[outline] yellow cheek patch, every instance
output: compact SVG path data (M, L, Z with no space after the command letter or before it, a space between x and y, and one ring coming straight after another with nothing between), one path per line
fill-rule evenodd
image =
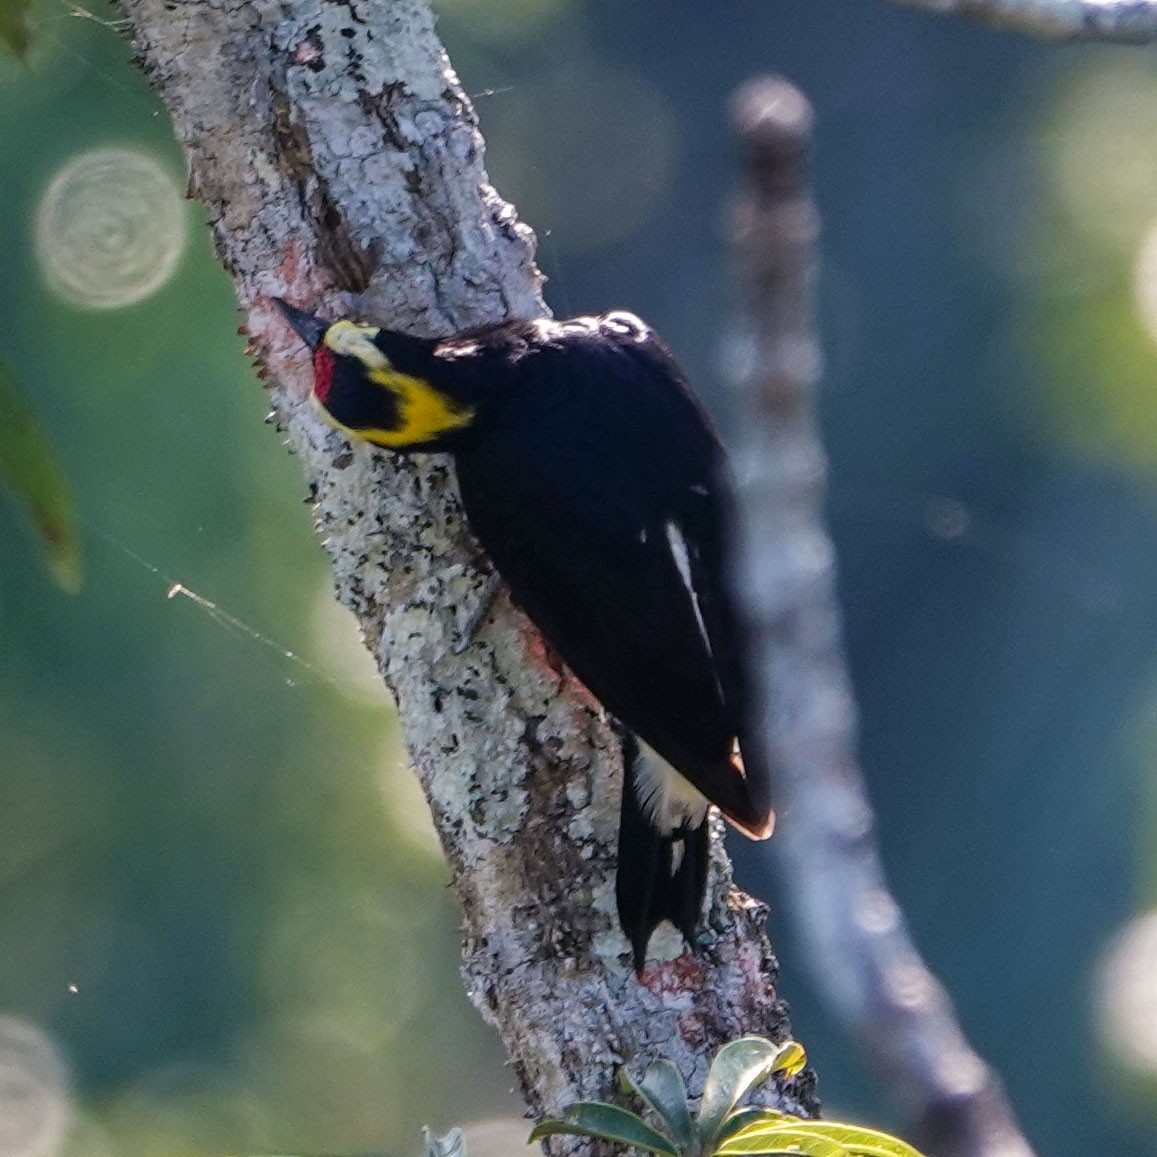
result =
M428 442L443 434L466 427L475 418L474 408L461 405L436 389L427 381L389 369L369 369L369 379L396 395L399 413L399 425L393 429L368 429L359 431L361 436L377 444L391 448L403 448Z
M400 425L392 429L373 427L350 427L336 419L315 396L311 395L315 407L326 422L347 434L387 448L400 449L429 442L440 435L469 426L475 415L475 409L457 403L435 389L426 381L390 370L369 370L368 378L396 395Z

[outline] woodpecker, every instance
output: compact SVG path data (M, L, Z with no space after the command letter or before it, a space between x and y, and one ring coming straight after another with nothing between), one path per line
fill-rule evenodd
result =
M516 602L623 731L625 778L621 807L616 888L618 915L640 974L653 929L668 919L694 947L708 878L708 809L714 804L733 825L757 840L772 833L768 777L745 741L747 687L737 613L726 580L725 538L733 514L724 448L683 373L655 332L633 314L619 311L567 320L509 320L438 339L420 338L347 319L327 322L274 298L285 318L313 353L313 397L331 425L393 452L432 451L452 454L468 524Z

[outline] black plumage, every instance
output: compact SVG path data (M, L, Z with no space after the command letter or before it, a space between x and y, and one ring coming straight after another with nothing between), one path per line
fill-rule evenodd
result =
M758 838L769 833L772 819L764 770L742 760L746 691L738 622L726 581L725 538L732 512L726 462L720 442L675 361L652 330L628 313L564 321L511 321L433 341L341 322L317 335L295 310L282 306L300 334L314 338L318 399L338 425L395 449L446 450L453 453L468 523L518 603L586 686L627 731L617 890L619 916L641 970L651 931L668 918L693 942L707 880L706 800L717 805L735 824ZM444 408L446 427L438 430L438 406ZM430 390L418 408L413 391Z

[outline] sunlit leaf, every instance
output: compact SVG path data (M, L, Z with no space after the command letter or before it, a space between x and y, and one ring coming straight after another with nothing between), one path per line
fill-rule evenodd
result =
M905 1142L889 1134L862 1126L827 1121L800 1121L790 1127L800 1133L836 1141L855 1157L924 1157L920 1152Z
M785 1153L803 1154L807 1157L853 1157L854 1151L848 1149L837 1140L799 1128L800 1123L781 1123L778 1127L764 1130L746 1130L730 1138L722 1145L713 1151L713 1157L750 1157L754 1155L770 1156Z
M774 1071L780 1058L786 1056L789 1065L795 1065L802 1048L794 1042L779 1046L762 1037L745 1036L722 1047L710 1066L701 1101L698 1125L700 1140L704 1152L711 1152L723 1127L726 1117L747 1092Z
M758 1150L758 1157L852 1157L849 1153L840 1146L837 1153L817 1150L801 1147L798 1142L790 1143L786 1141L778 1141L777 1145L791 1145L786 1148L777 1147Z
M807 1065L807 1056L804 1047L794 1040L789 1040L780 1045L776 1058L772 1065L772 1072L789 1078L798 1074Z
M0 481L28 511L41 539L50 569L58 584L69 592L78 589L81 581L80 544L70 492L48 437L16 388L10 374L0 366Z
M23 58L29 46L29 35L25 17L31 0L0 0L0 43L16 56Z
M678 1152L672 1141L650 1126L635 1114L616 1106L600 1102L580 1102L567 1107L563 1119L545 1119L535 1126L529 1138L530 1143L546 1137L559 1134L591 1137L632 1146L668 1157L677 1157Z
M680 1072L672 1062L666 1059L661 1059L651 1064L640 1081L636 1083L625 1068L620 1070L620 1076L627 1089L641 1098L661 1120L680 1149L687 1152L694 1142L694 1129L687 1098L686 1088Z
M727 1117L717 1136L716 1143L717 1147L730 1137L747 1128L757 1125L763 1126L775 1122L783 1123L801 1120L800 1118L769 1107L749 1106L733 1110Z
M715 1151L717 1157L769 1153L789 1145L803 1145L801 1151L816 1157L922 1157L918 1151L898 1138L873 1129L836 1122L798 1120L772 1112L765 1115L763 1120L751 1120L742 1128L728 1135Z

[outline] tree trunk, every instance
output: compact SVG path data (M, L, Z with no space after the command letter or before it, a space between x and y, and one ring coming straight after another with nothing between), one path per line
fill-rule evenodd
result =
M463 913L464 981L474 1004L499 1031L532 1114L556 1113L575 1098L611 1096L615 1067L667 1055L697 1094L714 1048L744 1032L786 1038L786 1010L775 994L776 963L764 934L765 908L734 890L716 824L706 925L699 952L688 955L674 932L651 941L657 959L637 981L615 915L613 879L621 769L619 747L598 706L550 654L533 628L503 597L463 655L451 650L486 581L486 564L464 530L450 463L442 457L381 454L322 425L308 400L310 369L306 352L267 300L274 294L324 316L352 315L429 336L507 317L543 315L532 233L487 183L476 117L440 46L427 0L255 0L225 4L208 0L121 0L141 64L167 106L190 163L190 189L205 205L221 259L233 277L255 353L271 377L274 418L305 470L319 531L332 558L337 597L354 612L397 704L406 743L431 807ZM806 1073L779 1091L779 1104L805 1116L815 1111L812 1077Z

